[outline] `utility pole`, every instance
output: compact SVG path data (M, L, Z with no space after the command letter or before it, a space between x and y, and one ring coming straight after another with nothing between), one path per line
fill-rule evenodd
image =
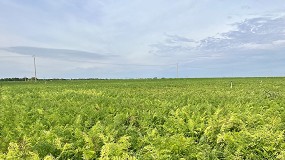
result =
M179 78L179 64L177 62L176 67L176 77Z
M34 54L33 58L34 56L34 73L35 83L37 80L37 76L36 63L36 56Z

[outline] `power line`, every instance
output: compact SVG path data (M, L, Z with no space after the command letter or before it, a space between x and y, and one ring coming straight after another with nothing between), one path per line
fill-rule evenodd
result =
M63 59L57 59L60 60L72 62L76 62L96 64L112 65L125 66L148 66L152 67L157 66L176 66L176 78L179 78L179 64L183 64L185 65L190 63L194 61L195 60L182 61L178 63L160 64L142 64L124 63L118 63L102 62L90 60L81 60ZM0 57L33 57L34 67L34 77L36 82L37 80L37 73L36 60L36 56L34 55L15 55L11 56L5 55L0 55ZM197 69L216 69L218 68L206 67L188 67L186 68Z
M82 60L78 60L64 59L64 61L75 62L79 62L92 63L101 64L116 65L121 65L136 66L173 66L177 64L172 63L174 64L139 64L123 63L114 63L104 62L92 61ZM0 54L0 57L35 57L34 55L28 56L29 55L17 56L1 56Z
M64 59L64 61L75 62L80 62L96 64L100 64L113 65L130 66L176 66L177 78L179 75L178 76L179 68L179 64L187 64L191 62L194 62L192 61L182 61L178 63L161 64L141 64L125 63L114 63L106 62L92 61L82 60L78 60ZM35 60L35 56L33 55L27 55L11 56L1 56L0 54L0 57L33 57ZM196 69L217 69L219 68L211 67L191 67L189 68Z

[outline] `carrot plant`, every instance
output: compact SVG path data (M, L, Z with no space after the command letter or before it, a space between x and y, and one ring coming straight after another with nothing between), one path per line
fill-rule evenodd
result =
M169 79L137 80L94 80L78 81L16 82L3 82L0 86L0 159L285 159L285 100L285 78L228 78L216 79Z

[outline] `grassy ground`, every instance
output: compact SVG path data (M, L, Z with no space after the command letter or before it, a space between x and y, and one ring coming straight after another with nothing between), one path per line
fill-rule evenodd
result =
M285 109L285 78L218 78L216 79L165 79L143 80L108 80L76 81L40 81L36 83L32 82L0 82L0 159L69 159L182 159L285 159Z

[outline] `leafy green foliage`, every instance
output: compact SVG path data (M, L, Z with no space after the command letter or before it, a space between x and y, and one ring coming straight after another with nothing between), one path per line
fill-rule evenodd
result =
M95 80L77 81L17 82L0 82L0 159L43 159L47 160L58 159L145 159L285 159L285 100L285 84L284 78L235 78L231 79L176 79L132 80ZM232 80L233 87L228 86Z

